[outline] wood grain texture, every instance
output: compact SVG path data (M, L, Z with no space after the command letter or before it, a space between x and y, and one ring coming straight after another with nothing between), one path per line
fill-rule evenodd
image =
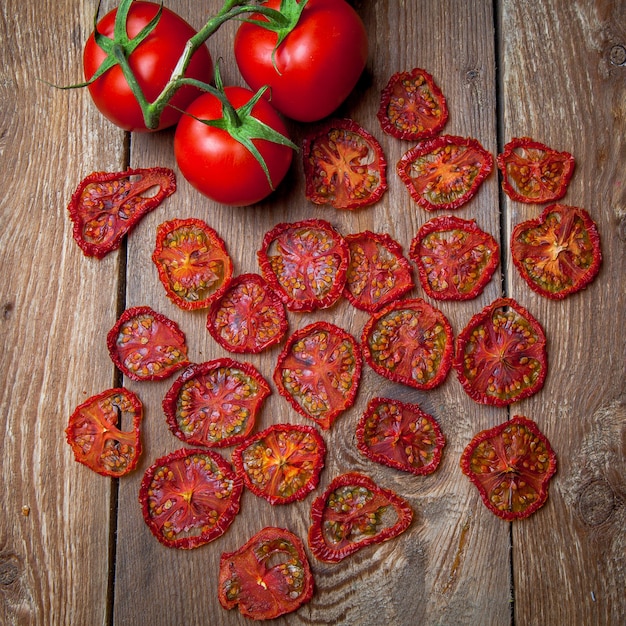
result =
M336 114L354 118L380 140L389 164L389 190L377 206L352 213L314 206L305 199L302 166L297 156L285 183L265 202L243 209L226 208L203 198L178 173L178 191L141 222L122 250L99 261L85 258L73 241L66 207L74 187L91 171L156 166L175 168L171 130L151 135L124 135L99 116L85 91L61 92L41 82L41 78L64 84L80 81L80 50L92 26L94 4L89 0L28 3L7 0L0 7L0 148L5 193L0 197L0 265L6 276L0 289L2 492L5 514L0 520L0 624L206 625L250 623L235 611L226 612L217 601L217 572L221 552L235 550L265 525L283 526L306 538L311 501L337 474L357 469L408 499L415 511L414 524L398 539L363 550L339 564L324 564L310 556L317 589L310 603L276 624L412 625L615 624L625 612L625 420L624 264L626 201L623 177L626 87L626 67L617 54L626 44L624 3L615 1L353 0L368 30L370 49L367 67L355 91ZM171 218L199 217L224 238L238 273L259 272L256 255L263 234L276 224L314 217L326 219L344 234L370 230L390 233L407 251L418 227L433 216L414 204L393 168L411 144L383 135L376 117L379 94L393 72L415 67L431 72L447 97L451 114L445 133L476 137L494 156L510 137L526 134L576 156L577 168L565 201L588 209L599 225L604 261L599 278L584 291L561 302L549 302L528 289L512 266L507 246L511 227L541 210L509 201L501 192L495 171L458 216L475 220L501 242L504 264L479 298L466 303L437 303L458 333L471 316L501 294L512 295L541 321L549 337L550 370L544 391L508 409L489 408L470 401L452 373L440 388L425 393L389 382L365 367L356 404L323 435L329 450L319 489L301 503L275 507L245 491L239 516L223 537L195 551L165 549L150 533L141 516L137 493L144 472L157 458L182 446L167 427L160 402L174 379L152 383L122 382L145 403L144 454L137 471L117 482L95 475L74 461L63 432L73 407L118 381L103 339L123 308L146 303L179 323L187 337L191 361L200 362L227 355L206 332L206 312L183 312L167 299L151 259L157 225ZM508 524L491 515L458 467L458 457L475 432L499 424L515 413L535 419L557 452L559 464L547 505L523 523ZM368 462L356 449L354 428L369 399L382 395L418 404L439 421L448 440L441 465L433 475L419 478ZM359 336L368 316L342 300L328 311L288 315L291 331L323 318ZM214 59L221 57L224 82L241 84L231 46L237 24L226 24L208 43ZM256 429L278 422L311 423L292 410L273 385ZM167 0L166 4L198 28L222 5L221 0ZM245 358L270 380L280 346ZM300 143L310 126L288 123L295 142ZM106 0L103 13L117 3ZM51 21L41 28L41 13ZM411 295L425 297L418 286Z
M508 263L510 292L542 321L549 339L550 372L543 392L512 410L534 418L555 446L559 461L558 474L551 491L551 503L525 524L513 524L513 561L516 622L522 624L565 623L610 624L622 622L625 609L618 599L626 585L626 551L624 494L625 458L625 341L626 314L624 296L626 191L622 174L617 173L626 156L623 138L626 113L626 67L612 64L612 50L626 41L626 7L624 3L582 2L565 3L540 2L534 3L505 2L502 8L501 27L503 66L503 139L527 134L559 150L568 150L576 157L576 170L563 203L586 208L597 223L602 237L603 266L597 279L589 288L560 302L550 302L531 292ZM540 214L536 208L506 201L506 215L510 226Z

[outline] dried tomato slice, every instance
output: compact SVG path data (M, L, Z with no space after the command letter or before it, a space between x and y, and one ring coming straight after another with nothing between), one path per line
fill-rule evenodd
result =
M477 402L497 406L505 406L535 394L543 387L547 371L546 337L540 324L527 310L511 298L499 298L472 317L466 326L458 335L453 365L460 381L467 394Z
M95 172L86 177L79 185L73 194L68 207L69 214L73 224L73 237L85 255L101 259L113 250L118 248L123 237L129 233L145 215L161 204L164 199L176 191L176 181L174 172L166 168L156 167L144 169L131 169L121 172Z
M365 456L378 463L417 475L425 475L434 472L440 463L445 442L445 438L437 421L430 415L421 410L418 405L405 403L393 399L376 397L370 400L366 410L359 421L356 431L357 447Z
M381 94L380 106L377 116L384 132L399 139L405 140L420 141L433 137L443 129L448 119L448 109L446 99L430 73L420 68L415 68L410 71L400 72L393 74Z
M466 220L453 216L443 216L431 219L422 226L411 243L409 256L417 265L420 282L425 292L434 299L459 301L473 299L481 293L491 278L499 263L499 246L494 237L480 229L474 220Z
M559 200L564 196L575 168L575 159L569 152L559 152L541 143L527 137L513 139L505 145L503 153L497 156L497 165L502 174L502 188L511 199L525 203L543 203Z
M341 295L345 284L349 257L348 245L343 237L325 220L310 219L294 223L285 223L279 224L265 235L262 248L258 253L258 261L263 275L268 283L277 293L289 310L306 312L332 306Z
M386 161L380 144L371 134L354 121L349 119L336 119L328 122L321 128L309 134L303 141L303 160L305 179L305 196L316 204L327 204L339 209L354 209L374 204L380 199L387 189L386 170Z
M362 345L365 359L375 372L390 380L423 390L434 388L444 381L451 367L454 345L452 330L449 322L442 312L421 299L415 298L392 303L372 316L365 325L362 334Z
M274 505L285 504L304 499L318 484L320 473L324 465L326 446L320 434L314 427L290 424L275 424L240 444L233 450L232 462L237 472L242 478L246 487L256 495L265 499Z
M413 512L408 502L390 490L381 487L368 477L359 473L351 472L336 477L328 487L326 491L313 502L311 513L312 524L309 530L308 543L315 557L324 562L338 562L342 560L368 545L381 543L397 536L407 529L413 519Z
M180 449L159 459L146 471L141 483L139 498L144 519L153 535L165 546L182 549L196 548L216 539L226 531L239 511L243 484L230 465L218 453L208 450Z
M268 620L295 611L311 599L314 588L314 581L303 543L296 535L285 529L274 527L265 527L235 552L223 553L220 560L218 591L218 598L223 607L230 610L237 607L243 616L256 620Z
M68 442L74 453L76 461L80 462L99 474L106 476L119 477L127 474L135 468L142 451L140 436L140 426L143 414L143 405L137 396L126 388L113 388L91 397L77 407L71 415L65 432ZM132 428L127 431L120 430L120 422L132 419Z
M258 353L281 341L288 329L288 324L284 304L273 289L271 289L263 277L257 274L247 273L235 277L222 295L212 302L207 319L207 328L213 338L224 348L235 353Z
M361 233L348 235L345 238L349 248L350 256L344 295L356 308L372 313L404 295L413 288L414 284L411 266L403 254L402 247L386 233L376 233L365 231Z
M427 210L454 210L464 205L475 195L483 181L493 170L493 158L476 139L445 135L422 142L404 154L397 165L397 173L418 205Z
M224 242L216 232L202 220L194 218L171 220L160 225L157 230L156 246L152 256L153 261L157 268L159 277L171 301L184 310L194 310L205 308L225 291L232 277L233 265Z
M309 325L295 332L288 340L278 358L273 378L280 392L300 414L315 421L322 429L328 429L342 412L353 405L356 397L362 369L362 358L359 345L351 335L344 330L328 322L320 321Z
M511 250L514 263L523 278L534 291L548 298L561 299L586 287L598 274L602 260L599 234L596 225L585 209L559 204L547 206L540 217L519 224L514 228L511 239Z
M137 381L162 380L189 364L185 335L175 322L147 306L138 306L125 310L107 336L107 345L111 359L118 369L131 379Z
M547 438L540 431L535 422L523 416L518 415L494 428L479 432L465 449L461 457L460 464L462 470L476 486L485 505L498 517L510 521L528 517L543 505L548 497L548 487L549 481L556 471L556 456Z
M175 436L188 444L210 447L224 447L237 444L245 439L254 427L257 415L265 399L271 392L268 384L259 372L249 363L241 363L226 357L198 364L190 365L176 380L164 397L162 405L170 429Z

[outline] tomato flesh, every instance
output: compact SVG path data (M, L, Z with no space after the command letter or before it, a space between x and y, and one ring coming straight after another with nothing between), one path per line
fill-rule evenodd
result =
M519 224L514 228L511 239L511 250L513 261L520 274L532 289L543 296L553 299L561 299L586 287L598 274L602 260L599 234L595 223L585 209L559 204L547 206L540 217Z
M362 367L362 359L359 345L351 335L342 329L327 322L321 321L309 325L295 332L288 340L278 358L273 377L279 391L300 414L315 421L322 429L329 429L339 415L354 404L360 379Z
M514 200L525 203L543 203L559 200L564 196L575 168L575 159L569 152L559 152L543 144L526 137L513 139L505 145L504 150L497 158L497 164L502 174L502 187L509 197Z
M448 109L446 100L441 90L435 82L431 74L419 67L407 72L399 72L392 75L381 95L380 107L377 115L383 131L401 140L420 141L433 137L441 131L447 122L448 118Z
M516 416L496 427L477 434L463 452L460 462L461 469L476 486L485 505L497 516L508 521L525 518L531 515L545 503L548 497L548 483L556 471L556 456L548 440L538 428L535 422L523 416Z
M535 394L543 387L547 371L546 337L540 324L528 311L511 298L499 298L473 317L457 337L455 360L453 364L463 388L475 401L496 406L505 406Z
M226 291L212 303L207 320L207 328L215 340L224 348L234 353L258 353L280 342L289 328L283 302L260 275L250 273L240 275L233 279Z
M146 306L127 308L107 335L107 344L112 361L129 378L136 381L151 380L159 380L169 377L178 370L189 365L185 336L176 323L163 315Z
M362 343L365 359L375 372L386 378L418 389L432 389L444 381L451 367L453 351L453 336L450 324L442 312L421 299L415 298L392 303L370 317L363 330Z
M400 298L413 288L414 284L411 266L403 255L402 247L387 234L366 231L357 234L347 235L345 239L349 248L350 257L344 295L355 307L372 313L393 301Z
M356 435L358 448L365 456L378 463L417 475L425 475L434 472L439 465L445 443L445 438L436 420L417 405L386 398L373 398L369 403L357 426Z
M147 470L142 480L139 497L145 522L157 540L167 547L182 549L192 549L213 541L224 533L232 523L239 509L243 485L229 464L217 453L209 450L181 449L156 460Z
M305 196L316 204L327 204L338 209L353 209L373 204L379 200L387 189L386 170L386 161L380 145L372 135L351 119L329 121L322 129L307 136L303 143L303 158L305 177Z
M162 203L164 199L176 191L176 179L173 171L166 168L150 168L148 169L130 169L123 172L94 172L82 181L73 194L68 209L73 225L73 237L86 256L101 258L119 247L124 236L128 235L143 217Z
M91 397L76 408L70 417L66 432L67 441L72 448L76 460L99 474L106 476L119 477L127 474L136 467L142 450L139 430L143 414L143 405L137 396L129 390L122 388L113 388ZM132 428L127 431L121 431L121 421L132 420Z
M327 221L312 219L299 222L279 224L265 235L261 249L258 253L258 260L262 274L270 286L274 289L290 311L311 311L332 306L341 296L345 284L349 258L349 249L345 240Z
M222 358L203 363L191 365L179 376L165 396L162 404L170 429L175 436L189 444L210 447L223 447L237 444L246 438L254 427L257 415L265 399L270 393L270 388L259 372L250 363L240 363L229 358Z
M314 427L289 424L275 424L238 445L233 451L232 462L237 472L243 479L245 486L256 495L265 499L274 505L285 504L304 499L318 485L320 473L323 467L326 448L323 439Z
M160 225L157 230L156 244L152 259L157 268L159 277L171 301L184 310L195 310L207 307L224 292L228 286L233 274L233 265L224 242L215 230L198 218L171 220Z
M454 216L442 216L428 221L420 229L412 241L409 256L417 265L420 282L426 293L431 297L438 300L468 300L477 297L488 283L499 263L499 245L493 237L479 228L474 220L464 220Z
M309 530L308 543L315 557L322 561L332 563L340 561L369 545L380 543L396 537L407 529L413 519L413 511L408 503L392 491L379 486L367 476L354 472L337 476L330 484L326 491L313 502L311 513L312 524Z
M230 610L237 607L242 615L255 620L268 620L293 612L311 599L314 587L314 581L303 543L296 535L285 529L273 527L265 527L235 552L221 554L218 587L218 598L223 607Z
M187 42L196 32L186 21L169 9L161 7L162 12L158 23L154 29L128 57L128 62L141 89L149 102L153 102L164 88L178 62ZM162 114L157 128L147 129L141 109L124 76L120 65L115 65L88 86L91 97L101 113L117 126L127 131L142 132L161 129L174 125L180 118L187 105L199 95L200 91L195 87L185 86L178 90ZM126 23L126 31L129 38L135 37L156 15L159 9L159 3L136 1L131 4ZM213 80L213 63L207 47L203 45L194 54L185 73L186 77L209 83ZM106 53L96 42L93 32L85 44L83 55L84 74L87 80L91 79L106 59ZM109 38L113 37L117 9L113 9L97 23L97 31Z
M493 168L493 157L475 139L444 135L422 142L404 154L397 165L397 173L418 205L427 210L454 210L466 204L477 192L484 179L490 174Z
M239 71L248 85L255 91L265 85L269 86L268 94L274 107L287 117L302 122L313 122L329 116L340 106L353 90L366 65L368 50L367 32L357 12L345 0L309 0L296 25L277 49L277 34L253 23L242 23L236 34L234 44L235 57ZM262 5L278 10L282 0L268 0ZM266 18L256 15L261 22Z

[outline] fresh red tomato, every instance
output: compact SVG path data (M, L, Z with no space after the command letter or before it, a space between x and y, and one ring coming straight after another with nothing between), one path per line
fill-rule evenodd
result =
M556 471L557 461L556 456L548 440L533 421L523 416L518 415L491 429L479 432L466 447L461 457L460 464L462 470L476 486L484 503L494 514L503 519L509 521L528 517L544 504L548 497L548 483Z
M129 64L141 89L149 102L153 102L165 87L185 47L187 41L196 34L195 30L177 14L163 6L159 21L153 30L128 56ZM114 65L88 86L93 101L102 114L119 127L129 131L147 131L142 110L119 65ZM133 39L155 17L160 4L138 1L131 4L126 23L127 38ZM178 90L170 103L177 108L168 106L164 109L157 128L149 130L158 130L174 125L181 117L180 109L184 110L199 93L197 88L186 86ZM193 56L184 75L209 84L213 78L212 60L207 47L202 45ZM107 53L97 44L93 32L85 44L83 55L83 66L86 80L90 80L107 58ZM117 9L113 9L97 23L98 33L113 39Z
M202 95L191 104L177 126L174 141L175 157L183 176L201 193L220 203L236 206L245 206L257 203L270 194L284 178L291 164L293 152L292 147L266 139L254 138L256 119L287 138L287 129L282 119L270 104L262 98L253 106L249 115L243 113L242 109L255 95L246 88L232 86L225 88L224 92L227 99L238 112L242 112L240 120L241 126L233 127L225 119L222 103L216 95L209 93ZM266 173L254 154L227 129L215 127L200 120L224 122L233 133L248 133L247 126L252 125L252 134L247 136L265 162L272 182L271 187Z
M308 122L319 120L329 115L343 103L355 86L366 64L368 52L368 42L366 30L356 11L345 0L309 0L301 13L298 0L267 0L263 6L283 11L294 23L293 28L278 46L278 34L270 29L265 28L266 18L258 15L259 24L245 23L240 26L234 44L236 61L242 76L249 86L256 90L265 85L270 86L271 101L275 108L286 116L297 121Z

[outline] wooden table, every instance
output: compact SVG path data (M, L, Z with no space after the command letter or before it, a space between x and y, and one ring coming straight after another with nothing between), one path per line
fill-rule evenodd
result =
M178 192L141 222L122 249L99 261L85 257L74 242L66 206L75 187L88 173L158 165L175 168L171 130L154 135L125 134L102 119L85 91L58 91L40 79L66 84L81 80L81 48L91 29L95 3L90 0L6 0L2 3L0 109L3 190L0 216L1 316L2 516L0 520L0 623L5 624L114 625L243 624L249 620L221 608L217 599L217 572L220 553L234 550L265 525L285 526L305 538L312 496L296 504L276 508L246 491L240 514L223 538L194 551L179 551L159 545L143 521L136 494L144 471L155 459L182 446L167 428L160 401L172 382L136 383L119 378L108 355L104 337L124 308L145 303L178 322L186 334L192 361L199 362L226 355L205 330L205 312L186 313L168 302L150 258L156 225L175 217L201 217L220 233L233 255L236 273L258 271L256 252L262 234L278 223L316 217L328 220L344 234L368 229L391 234L407 251L417 228L432 216L415 205L393 168L409 144L382 134L375 115L381 90L393 72L421 66L433 74L447 98L451 112L446 133L475 137L495 156L511 137L527 135L576 156L576 170L564 202L586 208L599 226L604 261L599 276L587 289L560 302L544 299L525 286L512 263L507 239L514 224L539 214L541 208L510 201L501 191L497 171L488 178L475 198L456 214L473 219L499 239L504 253L498 273L476 301L438 304L458 333L472 315L502 294L516 298L545 326L549 344L549 373L543 391L509 408L490 408L471 401L452 373L441 387L426 393L388 382L366 366L356 404L324 435L329 451L319 490L345 470L358 470L409 499L416 520L402 536L331 566L311 559L317 589L310 603L278 624L466 624L567 625L618 624L626 614L625 348L626 152L626 3L619 0L419 0L360 0L353 2L367 26L370 42L369 63L356 91L337 114L354 118L379 138L389 161L389 190L379 205L354 213L314 206L304 198L303 174L299 160L274 196L257 206L233 210L204 199L178 175ZM473 435L518 413L534 419L550 440L559 457L547 504L528 520L508 524L488 511L458 465L460 454ZM144 452L138 470L118 481L100 477L75 461L63 434L71 411L88 397L121 382L140 396L145 405ZM376 394L415 402L438 419L448 440L442 463L433 475L418 478L369 462L357 452L353 430L366 404ZM288 314L293 331L317 319L331 320L358 336L368 316L345 302L315 314ZM229 23L208 42L214 58L222 57L225 82L240 83L230 44L237 25ZM169 0L165 3L198 27L222 5L219 0ZM305 422L274 389L257 424L259 429L277 421ZM279 348L247 359L270 379ZM308 127L290 123L294 140L300 141Z

